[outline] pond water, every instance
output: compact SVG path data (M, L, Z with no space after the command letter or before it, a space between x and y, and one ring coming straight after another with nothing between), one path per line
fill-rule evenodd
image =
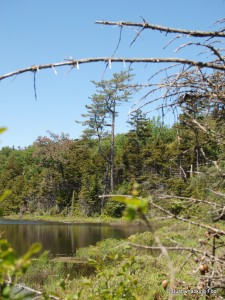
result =
M138 232L142 232L146 231L146 227L139 225L135 226L125 225L117 225L93 224L70 224L46 222L17 220L9 220L0 218L0 233L2 233L2 238L7 238L19 255L24 254L31 244L35 242L41 242L44 250L50 250L53 255L71 255L75 253L78 248L90 245L94 245L99 241L108 238L116 238L118 239L127 237Z

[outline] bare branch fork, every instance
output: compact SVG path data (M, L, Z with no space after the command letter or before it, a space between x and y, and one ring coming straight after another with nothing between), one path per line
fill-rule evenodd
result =
M225 71L225 66L212 62L204 62L198 61L179 58L130 58L126 57L122 58L108 57L98 57L94 58L87 58L76 60L67 60L62 62L47 64L39 65L35 65L22 69L10 72L0 76L0 81L7 78L24 73L31 72L35 72L39 71L43 69L53 69L55 74L55 68L69 66L79 69L80 64L92 63L103 62L111 65L112 62L117 63L126 63L124 62L131 63L178 63L184 65L188 65L194 67L205 68L217 70Z
M175 28L161 26L159 25L154 25L149 23L143 22L145 23L131 22L121 21L117 22L101 21L97 21L95 22L96 24L107 25L117 26L124 27L139 27L147 29L156 30L161 31L159 32L173 33L177 33L195 37L225 37L225 33L221 31L209 31L211 32L205 31L195 31L183 29L179 29Z

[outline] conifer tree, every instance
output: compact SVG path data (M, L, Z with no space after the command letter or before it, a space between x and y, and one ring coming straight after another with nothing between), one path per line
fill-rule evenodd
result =
M97 136L98 140L98 146L99 152L104 159L107 163L109 167L110 178L109 183L109 192L112 192L114 188L114 169L115 147L115 135L116 117L119 115L118 108L122 103L126 102L130 99L132 95L137 89L135 86L130 84L134 76L134 75L124 71L117 74L113 74L113 78L109 80L101 80L100 82L92 81L96 88L96 92L91 98L91 105L86 105L87 113L82 115L86 120L80 123L83 125L88 127L84 131L84 135L89 137L93 136ZM102 145L103 139L110 136L110 148L109 152L105 152Z

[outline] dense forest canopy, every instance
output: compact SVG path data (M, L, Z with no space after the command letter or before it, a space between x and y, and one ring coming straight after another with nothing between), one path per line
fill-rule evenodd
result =
M1 203L2 214L7 214L13 212L18 213L55 214L60 213L78 215L108 214L114 216L121 216L123 206L102 201L98 196L110 193L111 189L110 180L111 132L101 138L101 147L99 151L99 139L95 137L87 137L86 133L81 139L72 140L65 134L58 135L48 131L48 136L40 137L30 146L25 149L17 149L5 147L0 150L0 192L3 193L5 189L11 190L11 195ZM198 131L195 127L190 127L184 115L180 115L180 123L175 124L171 127L166 126L157 118L151 120L147 118L145 114L138 110L129 121L131 128L128 133L114 135L114 192L118 194L130 194L133 184L138 183L141 197L150 194L158 195L162 193L167 193L179 196L194 197L206 197L206 188L211 188L211 184L219 190L224 189L222 166L218 167L214 162L223 157L223 146L208 139L208 135ZM211 120L213 124L213 111Z
M59 135L49 132L49 136L40 137L29 147L25 149L15 149L7 147L2 148L0 152L1 167L0 172L1 192L9 188L12 192L8 199L1 203L4 213L24 211L42 213L49 211L60 212L65 209L70 211L73 197L76 203L73 214L82 213L87 214L100 213L103 208L102 205L95 205L100 201L97 196L110 191L110 176L109 163L102 155L102 151L110 157L111 136L107 136L102 139L101 144L102 149L99 151L98 139L84 137L73 141L65 134ZM161 181L169 178L172 171L171 166L175 170L174 162L167 161L168 155L173 158L177 146L175 129L164 127L158 119L151 120L136 117L132 122L132 128L128 133L115 135L115 156L114 171L115 191L124 194L128 194L134 182L140 183L143 187L144 194L156 187L160 186L160 182L155 182L148 176L152 174Z

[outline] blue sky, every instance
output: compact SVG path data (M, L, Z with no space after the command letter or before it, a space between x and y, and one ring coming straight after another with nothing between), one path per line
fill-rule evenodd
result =
M213 30L213 22L224 17L225 5L225 0L191 0L187 1L175 0L142 0L138 1L118 0L108 1L98 0L94 1L88 0L79 1L71 0L41 0L37 1L25 0L0 0L0 75L33 65L57 62L63 61L67 57L80 58L103 56L111 56L118 42L119 32L118 28L110 26L106 27L93 23L97 20L119 21L123 20L141 22L140 16L144 17L149 23L181 28L205 30ZM85 112L85 105L90 102L89 98L95 91L91 80L100 81L105 68L104 64L97 64L81 65L80 70L64 68L57 69L57 76L51 69L38 72L36 77L37 93L37 102L34 96L33 77L30 73L0 81L0 125L9 128L0 138L0 147L7 146L24 147L32 144L38 136L46 135L47 129L56 133L64 132L70 134L71 138L78 138L81 134L83 127L74 120L81 120L81 114ZM135 31L131 29L124 29L121 43L116 55L118 57L156 57L175 56L172 45L163 51L163 47L172 37L155 32L145 31L132 47L128 46L135 35ZM151 65L146 68L142 65L133 65L134 72L137 76L135 81L142 82L159 67ZM117 124L117 132L125 132L128 128L126 122L128 112L132 102L121 108L120 115ZM105 78L110 78L113 73L124 69L123 65L114 65L105 73ZM176 55L195 55L190 52L181 52Z

